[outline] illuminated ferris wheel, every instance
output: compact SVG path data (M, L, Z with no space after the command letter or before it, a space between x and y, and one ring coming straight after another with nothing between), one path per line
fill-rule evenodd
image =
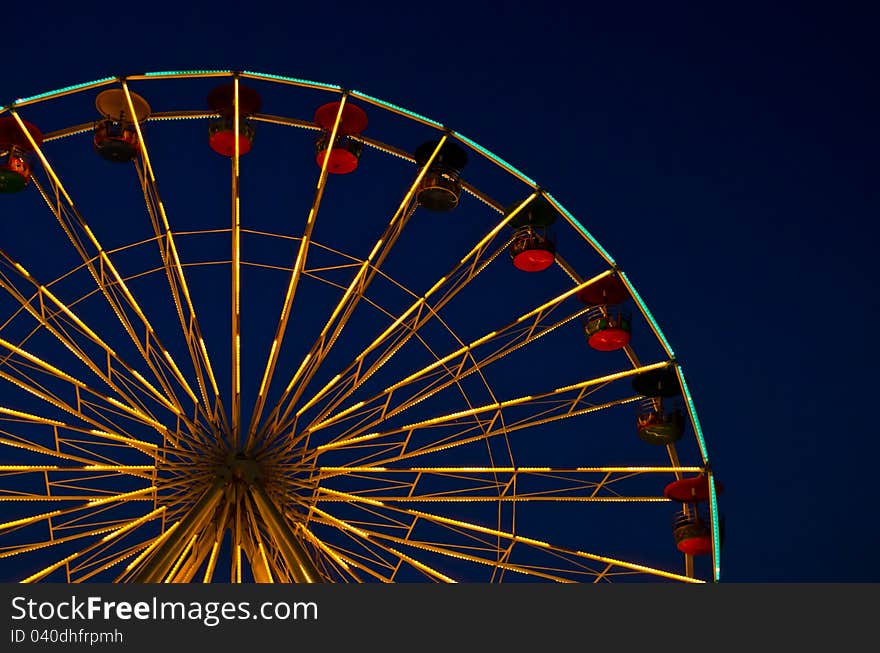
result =
M20 99L0 111L0 580L31 582L503 582L718 581L722 525L707 447L685 375L654 317L624 271L573 214L535 181L479 144L434 120L358 91L296 78L246 71L168 71L102 79Z

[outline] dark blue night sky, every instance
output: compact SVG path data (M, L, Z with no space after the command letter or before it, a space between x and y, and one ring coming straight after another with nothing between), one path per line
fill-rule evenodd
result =
M874 464L880 457L875 421L877 290L878 126L876 12L846 2L816 7L800 3L734 3L725 9L692 3L585 3L569 10L550 3L450 3L437 4L327 3L320 9L222 8L195 10L146 5L142 14L116 9L82 15L15 9L5 24L17 26L14 58L0 73L0 102L106 76L147 71L203 68L263 71L333 83L361 90L440 121L482 144L535 179L576 215L622 266L652 310L688 374L715 471L725 488L720 504L726 520L722 581L880 581L875 561L878 534Z

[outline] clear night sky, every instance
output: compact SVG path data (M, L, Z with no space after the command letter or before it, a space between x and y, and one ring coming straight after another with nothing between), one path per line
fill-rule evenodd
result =
M342 84L430 116L476 140L533 177L578 216L628 273L664 330L688 374L716 473L726 488L720 502L726 521L722 581L878 581L875 463L880 453L876 431L876 253L878 117L876 15L849 2L810 8L803 3L736 3L726 10L694 4L592 3L566 10L553 3L449 3L327 3L320 9L270 11L257 5L199 11L144 5L141 13L107 7L104 14L67 15L62 11L13 9L6 19L7 59L0 77L0 103L71 84L126 72L206 68L250 69Z

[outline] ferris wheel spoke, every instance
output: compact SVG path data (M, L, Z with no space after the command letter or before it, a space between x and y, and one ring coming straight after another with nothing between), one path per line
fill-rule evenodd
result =
M496 570L500 569L518 572L527 575L556 582L571 582L571 579L508 563L499 558L487 558L467 552L474 549L474 545L441 546L435 543L420 541L410 537L405 538L374 530L360 524L354 525L315 507L316 516L312 520L318 523L333 527L353 537L357 537L362 545L368 543L381 549L396 554L402 559L404 554L384 543L386 542L415 549L421 552L490 567ZM445 582L456 582L438 571L434 571ZM484 551L496 549L484 544L477 549ZM425 563L417 563L416 568L422 571L419 566ZM393 582L391 577L386 582Z
M270 555L261 535L257 517L259 513L252 500L245 494L245 516L247 527L243 534L242 545L256 583L274 583L279 571L270 559Z
M314 512L319 516L314 521L327 524L344 531L348 534L353 534L357 536L356 542L363 548L370 552L370 556L362 559L384 567L390 571L389 575L385 577L385 582L393 582L399 570L400 562L405 562L420 572L433 580L446 583L455 583L455 580L429 565L391 546L389 542L399 544L410 544L406 539L385 535L352 525L345 521L337 518L322 510L315 508ZM353 558L345 557L346 563ZM387 560L389 555L393 557L391 561Z
M381 502L412 503L507 502L669 502L663 495L646 496L629 492L627 482L646 474L678 475L691 472L703 473L702 467L666 466L614 466L567 468L539 467L426 467L343 466L319 468L310 481L318 483L321 493L316 500L333 502L346 501L349 494L327 487L326 482L341 477L345 480L359 480L358 496ZM443 481L442 489L430 490L438 481ZM417 492L424 484L427 489Z
M205 526L223 496L223 487L215 482L199 496L182 515L174 532L162 540L160 544L143 559L136 559L131 566L137 568L130 579L136 582L161 582L166 578L184 550L189 548L193 539Z
M372 570L330 546L305 525L299 524L296 531L301 534L325 555L323 562L332 566L340 577L349 578L355 582L360 583L364 582L354 569L362 570L375 578L384 582L388 580ZM332 577L332 573L324 572L327 576Z
M689 582L702 582L695 579L652 567L606 556L572 549L498 529L491 528L463 520L450 518L428 512L399 508L382 504L382 506L396 512L401 512L449 528L460 529L466 532L506 540L517 545L524 545L532 550L555 553L578 559L594 561L635 572ZM358 526L358 531L363 534L389 539L395 537L379 533L373 533ZM355 502L362 500L372 505L377 505L370 499L364 499L352 495L348 500ZM515 569L497 561L486 561L495 566L503 565L516 571L523 571L523 567ZM332 516L314 507L315 512L324 516ZM408 543L405 538L396 538L403 543ZM451 554L457 552L447 549Z
M42 418L28 419L28 415L17 411L13 411L0 407L0 414L15 413L14 421L20 424L27 423L52 426L52 441L56 448L52 449L35 443L32 437L27 438L10 434L0 429L0 433L11 437L0 437L0 445L16 449L21 449L42 455L51 458L80 463L86 466L103 464L93 452L87 457L74 454L68 451L61 451L61 446L67 440L62 435L63 430L67 430L95 435L91 430L76 427L72 427L61 422L48 421ZM158 447L110 433L101 433L102 439L113 442L124 441L127 446L155 460Z
M4 380L35 397L40 399L47 404L72 416L93 427L88 433L99 438L137 443L140 447L147 448L151 447L155 450L156 446L139 440L126 434L121 436L116 436L115 432L121 430L117 428L108 428L107 424L88 415L83 411L84 405L79 394L74 395L78 405L74 406L28 380L21 375L14 376L0 369L0 379ZM64 425L60 421L43 419L25 412L2 407L0 414L31 421ZM141 414L139 416L143 421L155 427L160 425ZM125 407L120 401L119 408ZM125 438L125 440L119 440L118 437Z
M289 280L272 345L268 357L257 398L257 409L254 414L261 414L265 401L265 396L274 371L286 331L298 285L303 273L308 255L313 229L321 203L329 174L330 156L324 156L314 195ZM339 102L328 142L332 144L336 142L337 134L340 126L348 95L343 93ZM258 426L254 420L249 431L249 440L253 440L250 435Z
M127 286L105 250L76 208L74 202L42 150L15 110L10 110L43 166L54 188L55 202L34 178L34 184L80 256L117 317L155 376L160 380L173 403L180 407L179 401L157 368L163 366L170 370L173 377L191 398L195 406L199 405L198 399L166 349L162 347L147 317ZM135 314L145 330L144 340L147 345L142 345L123 305L111 290L111 285L117 286L125 302ZM77 227L96 252L101 267L96 269L85 249L85 243L76 233ZM149 346L150 339L155 341L162 356ZM108 271L113 281L106 279Z
M497 425L501 416L500 410L488 419L469 420L447 424L451 432L437 435L424 444L410 447L413 431L392 434L388 433L369 434L317 446L308 460L312 460L325 451L339 448L339 444L355 453L361 449L370 451L351 463L356 466L361 465L379 466L399 463L405 460L436 454L458 447L463 447L486 441L490 438L509 435L515 432L636 402L641 396L634 396L575 409L582 400L556 402L538 413ZM382 439L392 435L398 435L398 439L388 443Z
M71 568L70 573L69 583L74 584L82 583L112 568L144 550L150 545L150 540L129 546L121 552L111 556L109 555L90 564L82 564L75 568ZM77 578L72 576L77 573L81 573Z
M270 535L274 545L279 550L290 573L297 582L312 583L320 581L320 575L311 558L296 536L290 524L281 511L267 493L261 484L256 483L250 486L250 497L253 501Z
M45 473L49 472L63 474L93 474L103 472L111 472L143 478L150 480L154 478L155 465L128 465L94 464L77 467L63 467L55 465L0 465L0 476L6 474Z
M171 402L177 414L181 416L189 423L192 430L196 430L185 413L179 400L170 385L169 376L179 382L197 405L198 401L170 354L162 345L152 327L122 277L113 265L109 255L101 246L81 217L77 213L75 222L79 223L89 236L98 253L94 257L89 256L73 231L71 222L60 202L55 206L36 179L34 184L76 248L93 279L121 324L154 376L162 387L166 401ZM129 315L122 304L121 296L138 317L145 331L142 343L136 332ZM41 285L42 295L49 295L47 289Z
M516 350L534 342L584 313L587 309L582 309L551 324L544 323L547 316L567 299L581 290L609 275L607 271L550 300L501 328L492 331L455 351L416 371L370 398L340 411L304 428L304 432L314 432L334 424L347 417L356 417L378 405L383 407L375 419L361 426L359 430L367 430L461 380ZM426 387L391 407L391 398L402 389L425 379L429 382ZM503 343L483 359L477 361L476 354L479 348L499 342Z
M135 121L134 126L137 132L142 160L134 162L158 245L172 296L196 376L204 407L213 407L210 414L210 422L216 430L220 395L194 307L171 227L159 192L156 177L139 122ZM131 116L137 115L127 83L123 80L122 87ZM209 398L206 383L210 383L213 396Z
M127 417L150 427L163 436L168 436L169 429L139 407L130 405L112 397L107 396L78 379L21 348L0 337L0 346L11 352L10 356L0 360L0 367L7 368L8 372L0 370L0 378L31 394L40 398L54 406L83 419L85 415L84 408L110 404L124 411ZM67 385L69 392L75 398L76 408L61 400L19 368L20 367L36 370ZM102 429L108 429L107 423L88 419L87 423ZM11 354L16 354L28 363L15 364L11 363ZM99 400L99 405L89 400L89 396ZM114 430L120 430L118 426L114 425Z
M114 531L119 531L126 526L134 527L141 524L132 525L135 520L130 520L121 527L107 526L67 536L53 538L49 540L8 548L0 549L0 559L30 553L34 551L43 551L50 547L67 544L74 541L92 537L105 536L98 542L103 544ZM69 579L67 582L79 582L104 570L99 568L91 574L76 581ZM133 549L142 549L149 545L149 539L148 542L134 545ZM126 553L124 557L120 557L119 560L130 557L133 553ZM68 564L71 560L66 560L61 566ZM156 515L149 518L155 519ZM112 565L106 565L105 569Z
M107 543L160 516L166 508L161 507L139 518L132 520L121 526L111 530L99 540L74 553L69 555L22 580L21 583L32 583L41 580L58 569L87 554L106 547Z
M453 268L448 274L442 277L422 296L407 309L381 334L356 357L354 361L322 388L298 409L295 415L296 419L339 384L344 384L347 388L336 400L330 410L346 399L361 384L385 364L413 335L422 326L434 317L440 309L465 287L507 246L506 242L498 249L486 256L490 245L501 231L538 193L532 193L482 238ZM289 417L295 406L290 402L276 420L273 430L277 434L283 435L296 422ZM371 365L365 360L373 351L393 337L393 344ZM430 305L428 300L442 289L446 290Z
M437 144L409 187L385 230L358 269L312 347L288 384L269 417L271 423L285 402L295 405L321 365L400 235L418 206L412 201L419 185L440 152L448 137L445 133ZM272 369L268 365L261 384L261 391L251 432L256 430L262 410L265 397L263 391L268 389L275 363L271 359Z
M123 411L124 416L146 425L160 434L176 448L188 440L185 434L173 434L163 425L135 408L130 407L111 397L94 394L103 401L99 403L90 402L80 391L77 385L74 393L75 405L70 404L41 386L22 373L16 376L0 370L0 380L4 380L51 406L79 419L94 428L85 428L67 424L59 420L27 412L0 406L0 420L18 421L55 426L56 448L63 439L59 437L57 429L61 428L86 434L100 441L124 444L154 457L159 450L158 445L144 441L132 435L120 426L112 422L108 416L111 411L106 407L109 404ZM100 420L88 415L86 410L101 416Z
M79 318L72 309L62 302L44 285L38 281L4 251L0 250L0 258L19 272L22 277L35 287L36 295L31 298L25 297L4 275L0 274L0 285L39 325L28 337L41 328L49 333L120 397L130 409L147 415L148 419L155 421L155 417L145 405L131 392L123 388L121 384L133 384L174 414L177 418L189 423L187 416L132 367L120 359L114 350ZM73 328L86 339L102 348L105 360L104 366L98 363L68 331L60 320L62 316L73 323ZM5 348L15 351L14 345ZM49 304L55 306L55 310L50 310Z
M81 514L83 510L94 511L101 511L101 506L110 507L116 507L133 499L156 491L156 487L152 486L142 489L120 494L111 495L98 499L93 500L68 508L61 508L54 510L35 514L0 523L0 534L6 531L44 522L48 523L55 518L80 514L78 521L82 521L97 513L93 512ZM55 524L54 531L70 527L70 523L66 524Z
M356 435L345 433L303 454L303 462L309 462L328 450L349 446L361 447L368 443L380 444L388 438L395 436L403 437L397 444L410 450L388 460L395 461L484 440L490 437L553 421L590 413L639 400L639 396L584 406L583 401L588 394L616 380L668 366L670 362L659 362L654 364L598 377L547 392L492 403L408 424L381 432ZM516 407L524 409L539 407L542 413L528 415L518 423L504 424L500 427L493 426L503 418L504 411ZM432 432L438 429L441 434L426 444L411 448L410 441L414 434ZM441 427L455 429L454 433L443 432ZM469 435L475 428L483 431L477 435Z
M231 432L230 436L234 447L238 447L241 434L241 343L240 339L241 325L241 224L240 201L240 129L239 78L236 74L233 79L233 126L234 146L231 161L232 238L231 315Z

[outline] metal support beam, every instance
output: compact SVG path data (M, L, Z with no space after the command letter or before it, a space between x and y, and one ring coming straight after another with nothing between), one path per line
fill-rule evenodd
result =
M314 563L301 543L293 532L289 524L260 483L256 482L249 486L253 500L262 517L267 528L282 556L294 581L300 583L312 583L323 582Z
M162 582L193 536L216 507L224 493L225 479L219 476L189 512L185 515L176 529L157 549L136 574L132 577L132 582L139 583L147 583Z

